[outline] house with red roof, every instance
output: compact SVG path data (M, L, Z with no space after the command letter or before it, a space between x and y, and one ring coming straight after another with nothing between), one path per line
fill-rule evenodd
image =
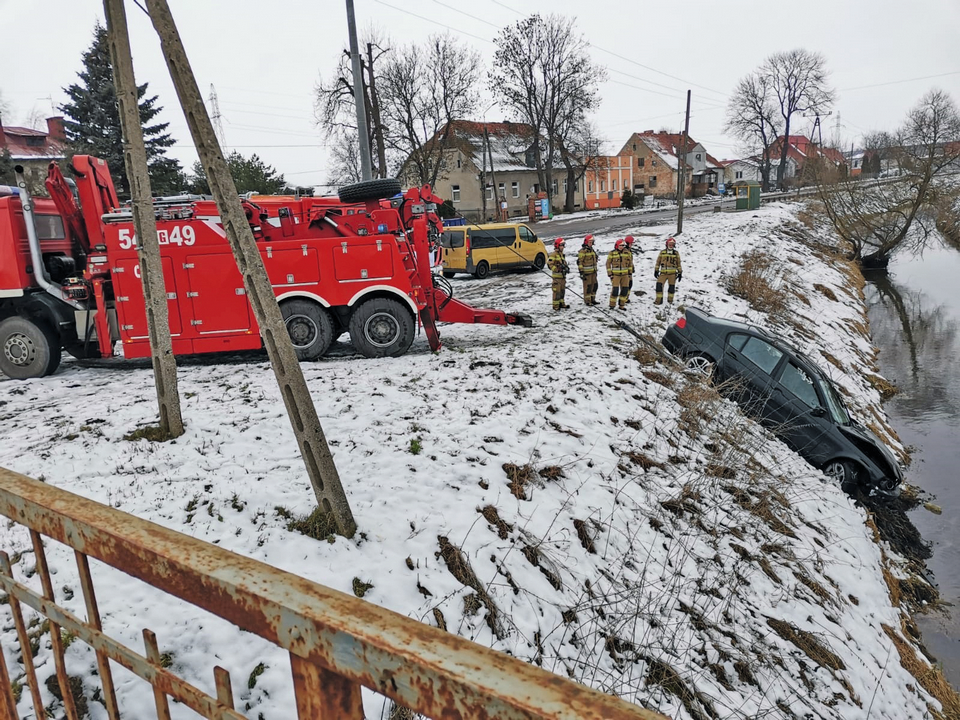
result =
M59 161L65 159L65 137L62 117L51 117L46 119L47 131L29 128L3 125L0 117L0 154L8 153L14 164L23 166L25 177L31 190L35 192L43 192L43 182L46 177L48 165L52 161Z
M831 148L818 146L811 139L801 135L791 135L786 138L787 148L787 162L784 174L784 181L788 184L796 183L796 178L801 176L806 162L811 159L823 159L832 164L838 169L845 173L847 169L847 159L841 151ZM776 184L776 171L779 165L784 144L784 136L779 136L769 147L769 152L771 163L771 184Z

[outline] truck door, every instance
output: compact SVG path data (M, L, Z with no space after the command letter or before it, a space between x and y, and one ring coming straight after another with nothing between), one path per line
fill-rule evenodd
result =
M126 340L144 340L149 338L147 326L145 303L139 260L135 257L117 260L112 274L115 290L116 305L122 338ZM182 322L179 305L181 299L178 295L173 268L173 260L169 257L161 257L164 281L168 299L168 313L171 336L178 337L182 331Z
M189 307L191 315L190 322L194 327L198 335L245 333L252 328L251 310L246 295L242 279L231 253L186 255L184 262L188 284Z

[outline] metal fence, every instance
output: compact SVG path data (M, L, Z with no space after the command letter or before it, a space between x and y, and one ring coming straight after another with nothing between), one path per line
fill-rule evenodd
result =
M666 720L659 715L438 629L275 568L32 479L0 468L0 513L29 530L43 594L15 580L7 552L0 552L0 585L18 637L19 653L30 696L22 704L32 703L34 718L46 717L24 617L24 605L48 620L57 680L67 720L78 718L64 657L62 630L90 646L96 653L101 698L110 720L120 717L111 667L115 662L150 684L158 719L170 718L170 698L185 705L204 718L244 718L235 708L230 673L214 666L215 697L192 685L165 667L153 632L143 628L143 653L125 646L103 633L88 557L93 558L215 615L288 651L299 719L363 718L361 686L366 687L415 712L437 720L452 718L544 719L549 718ZM44 546L46 537L74 550L87 617L84 621L57 604ZM0 720L15 720L18 715L4 654L0 648Z

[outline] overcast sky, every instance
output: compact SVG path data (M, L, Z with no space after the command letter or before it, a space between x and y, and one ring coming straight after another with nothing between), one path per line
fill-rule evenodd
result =
M616 152L634 130L681 128L686 89L694 91L691 135L719 159L737 157L736 141L722 132L725 103L737 80L774 52L801 47L824 53L838 99L832 116L823 119L825 139L838 133L846 148L868 130L895 128L909 108L932 86L944 88L960 103L960 0L811 0L791 4L754 0L684 0L680 2L641 0L418 0L354 0L360 31L373 24L399 44L422 40L432 33L450 32L479 51L488 65L492 60L497 29L537 10L571 15L592 45L593 59L610 70L595 120L609 152ZM327 182L325 142L313 122L312 95L319 76L330 76L346 37L345 0L169 0L202 91L216 86L228 146L247 155L255 152L297 184L310 185ZM104 17L99 0L0 0L0 93L14 108L4 124L21 124L33 110L46 115L64 100L62 89L74 81L96 22ZM188 167L196 158L148 17L127 0L137 82L149 82L151 93L158 94L177 144L172 152ZM504 112L495 106L486 113L486 120L504 120Z

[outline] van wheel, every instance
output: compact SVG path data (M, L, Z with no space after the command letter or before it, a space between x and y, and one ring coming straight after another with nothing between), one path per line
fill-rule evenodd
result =
M451 278L455 277L457 273L453 271L443 270L442 273L443 277L447 278Z
M538 271L542 270L545 266L546 262L546 259L543 253L538 253L533 262L533 265L536 269Z
M477 264L474 275L477 279L482 279L486 278L489 274L490 269L487 261L482 261Z
M0 370L9 377L15 379L25 379L42 377L53 374L59 366L62 357L58 335L45 324L38 324L19 316L7 318L0 323Z
M362 303L351 316L349 323L349 330L352 342L358 351L367 358L394 357L402 355L408 350L414 339L415 322L411 312L397 301L386 298L373 298Z
M300 299L292 299L281 303L281 312L289 335L298 359L302 361L319 359L326 353L333 340L333 324L327 311L322 307L312 301Z

